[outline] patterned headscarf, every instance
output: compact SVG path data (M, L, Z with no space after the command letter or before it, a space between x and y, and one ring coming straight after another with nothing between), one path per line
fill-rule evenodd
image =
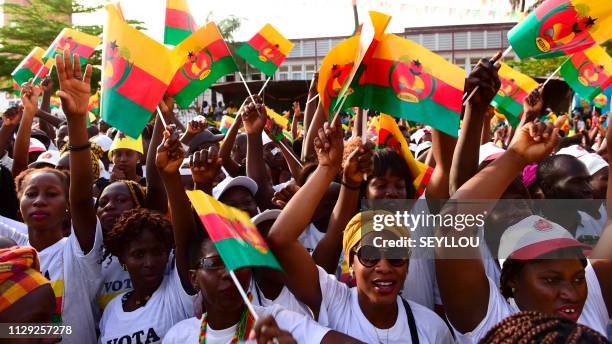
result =
M6 249L0 249L0 312L2 312L30 292L49 282L39 271L39 260L35 249L31 247L14 246Z
M90 149L91 159L91 165L93 177L94 182L100 178L101 168L99 160L101 159L104 154L104 152L100 145L90 141L91 145ZM67 142L60 150L60 154L62 157L69 153L68 146Z

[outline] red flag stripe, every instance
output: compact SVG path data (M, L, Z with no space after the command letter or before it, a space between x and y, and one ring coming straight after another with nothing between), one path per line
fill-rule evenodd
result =
M168 26L193 32L197 30L194 19L190 13L185 12L178 10L170 8L166 8L166 16L165 25Z
M216 61L224 57L232 55L231 54L227 45L223 39L219 39L209 44L206 48L207 49L208 49L212 56L212 61Z
M152 112L155 111L158 104L157 99L161 99L168 86L136 65L132 65L130 72L126 79L116 90L116 92L131 100L140 106ZM143 85L147 85L148 92L143 92ZM127 117L130 114L126 114Z
M260 50L268 45L272 45L272 43L270 42L264 37L258 33L256 33L248 42L248 44L252 46L255 50L260 51ZM286 56L282 54L279 49L279 54L272 60L269 61L273 63L276 64L274 65L280 66L286 57Z

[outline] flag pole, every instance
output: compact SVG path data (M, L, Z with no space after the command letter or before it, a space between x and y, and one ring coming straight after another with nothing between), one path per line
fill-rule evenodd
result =
M157 111L157 113L165 129L166 126L167 127L166 121L165 120L159 107L158 105L156 109Z
M551 79L554 76L559 72L565 62L571 58L568 58L567 60L560 64L552 74L548 76L548 77L542 85L543 88Z
M239 292L249 311L252 315L256 322L259 318L259 317L257 313L256 313L252 304L242 286L238 280L233 270L230 270L229 273L236 287Z
M38 78L42 70L46 67L44 63L39 69L38 71L32 80L35 84L37 78ZM48 75L50 75L55 64L52 64L50 68L49 67L49 71Z
M258 96L261 96L264 90L271 78L272 77L268 77L264 84L258 93Z
M362 134L361 142L364 147L367 141L367 140L366 136L368 115L369 109L365 109L361 112L363 112L362 117ZM363 173L363 180L366 181L367 179L367 173Z
M316 95L309 99L306 104L308 104L315 100L319 98L319 94L316 94Z
M510 45L501 55L498 60L491 60L492 63L497 64L497 62L501 60L506 56L512 51L512 47ZM464 101L463 103L464 107L468 102L473 96L479 88L478 84L467 97Z

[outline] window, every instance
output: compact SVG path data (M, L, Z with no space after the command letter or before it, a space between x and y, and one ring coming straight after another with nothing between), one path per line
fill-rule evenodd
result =
M235 74L230 74L225 76L225 82L231 82L236 81L236 79Z
M486 39L487 45L486 43L486 48L500 48L501 46L501 32L499 31L487 31L486 34Z
M454 48L457 49L468 49L468 37L467 32L459 32L454 34Z
M427 34L423 35L423 41L422 45L426 48L430 50L434 50L436 49L435 42L435 34Z
M327 54L329 52L330 48L330 40L328 39L319 39L321 40L317 40L317 47L316 52L317 56L323 56Z
M419 34L414 34L412 35L407 35L406 38L416 43L421 44L421 38Z
M262 80L262 74L260 73L253 73L251 76L251 80L256 80L254 81L261 80Z
M278 80L288 80L289 73L288 72L289 69L288 66L280 66L278 74Z
M300 56L307 57L314 56L315 54L315 41L313 40L309 40L311 41L305 41L303 42L302 51L302 55Z
M441 33L439 34L438 35L438 50L451 50L452 48L452 37L451 33Z
M294 46L292 50L289 52L288 57L300 57L302 54L302 46L301 48L302 41L296 41L295 43L294 41Z
M473 49L480 49L484 48L484 32L480 31L474 31L470 32L470 48Z
M464 58L455 58L455 62L454 64L461 68L465 69L466 67L466 59Z

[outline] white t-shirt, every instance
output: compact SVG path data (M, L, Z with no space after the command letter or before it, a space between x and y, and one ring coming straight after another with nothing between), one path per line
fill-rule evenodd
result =
M124 293L128 290L132 289L131 280L128 272L123 269L117 257L111 255L101 262L102 282L96 296L96 307L102 312L108 303L117 296Z
M272 315L277 323L280 329L290 332L294 338L298 343L320 343L329 330L306 316L284 309L278 305L274 305L269 307L262 307L254 305L255 311L261 318L267 315ZM163 344L197 344L199 338L201 322L201 318L194 317L182 321L178 323L168 331L166 335L163 339ZM230 343L236 329L236 325L229 328L220 330L215 330L207 326L206 341L207 344L225 344ZM254 341L246 341L249 343L254 343Z
M144 306L130 312L123 311L122 297L116 297L107 304L100 322L100 344L128 343L159 343L168 330L176 323L195 315L194 303L195 297L187 294L182 285L177 269L175 267L169 275L165 275L161 284Z
M478 324L474 330L463 334L455 329L456 338L458 343L476 343L487 334L490 329L507 317L520 312L513 299L507 301L501 294L495 283L489 279L490 286L487 313L484 319ZM586 281L588 289L588 295L583 310L577 322L589 327L605 336L609 317L597 277L590 263L585 270Z
M251 280L249 291L253 297L252 304L264 307L270 307L275 305L279 305L288 310L300 314L308 316L312 318L312 313L308 307L300 302L285 285L276 299L272 300L266 298L262 291L257 286L255 280Z
M604 227L607 221L607 213L606 209L604 205L599 207L600 219L596 219L592 216L582 211L578 211L580 218L580 223L577 227L575 237L577 240L582 241L582 239L586 239L585 236L597 239L600 237Z
M342 333L348 334L357 339L367 343L376 343L380 342L391 343L408 343L411 337L406 311L400 297L397 298L398 316L394 325L389 329L378 329L365 317L359 305L357 292L357 288L350 288L345 284L339 281L332 275L327 274L322 268L318 267L319 271L319 277L322 300L318 319L320 324ZM408 301L414 316L420 343L453 343L453 339L447 326L434 312L412 301Z
M325 233L321 232L317 228L313 223L309 223L305 230L302 232L298 238L298 241L305 247L308 252L312 255L315 249L319 242L323 237Z
M0 235L11 239L15 241L18 245L23 246L29 246L27 227L25 224L3 216L0 216Z
M96 343L96 330L93 312L91 305L101 281L101 274L99 262L102 250L102 232L100 222L96 221L95 239L93 248L86 256L82 250L73 229L70 236L62 239L38 253L41 273L48 278L56 296L57 311L61 310L63 325L72 325L72 334L63 336L62 343ZM0 235L8 236L24 246L30 246L27 236L19 233L14 229L6 226L0 226Z

